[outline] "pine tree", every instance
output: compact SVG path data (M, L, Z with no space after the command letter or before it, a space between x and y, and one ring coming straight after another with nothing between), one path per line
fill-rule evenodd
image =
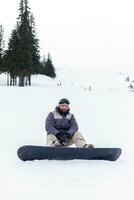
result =
M7 64L7 70L10 74L10 76L18 76L19 78L19 86L24 86L25 84L25 79L29 81L29 85L31 85L31 75L34 74L38 74L40 69L40 56L38 40L36 37L35 25L33 16L30 11L30 9L28 6L28 0L21 0L20 2L19 15L16 28L12 33L9 41L7 53L6 51L5 59L8 60L5 62L11 65L9 67Z
M43 59L40 65L40 74L43 75L47 75L45 73L46 63L46 59L44 54Z
M25 67L22 74L22 82L25 75L29 81L29 85L31 85L31 75L34 74L39 74L40 66L40 56L39 45L38 40L36 36L35 24L33 14L31 14L30 9L28 6L28 0L24 0L22 4L21 2L22 8L21 14L22 13L24 14L21 16L19 32L20 38L20 46L23 46L23 50L24 48L25 52L20 52L21 56L23 53L23 68L25 65ZM22 66L21 69L22 71ZM21 86L21 83L20 84Z
M31 14L30 17L30 24L31 30L32 46L32 59L33 63L32 68L32 74L39 74L40 72L40 55L39 44L39 40L37 39L37 35L35 26L35 22L33 14Z
M21 0L20 3L19 13L20 11L19 16L19 18L17 18L22 20L24 12L24 0Z
M19 16L17 19L16 27L14 29L11 34L8 45L8 48L5 53L3 58L4 62L4 72L7 72L10 77L10 85L14 85L17 84L17 77L19 77L19 86L23 86L28 84L31 85L31 75L38 74L42 74L52 77L50 78L55 78L56 76L55 69L52 63L52 60L49 53L46 61L45 58L41 64L40 59L39 40L38 40L35 26L35 22L33 14L32 14L28 5L28 0L20 0L19 12ZM6 82L9 84L9 81Z
M56 76L55 68L52 63L52 59L50 55L50 52L48 55L47 61L45 63L45 75L51 77L51 78L55 78Z
M0 72L1 72L4 70L3 67L4 69L3 65L3 61L4 49L5 45L4 44L4 30L2 25L0 25Z
M26 76L28 76L31 71L32 65L32 57L31 48L32 44L31 31L29 23L29 14L30 12L28 6L27 7L28 2L26 1L22 1L21 4L20 13L20 17L18 33L19 37L19 49L18 62L18 66L17 66L19 73L19 86L24 86L24 80Z
M18 30L18 26L12 31L11 36L9 40L8 46L8 50L6 50L5 54L3 59L4 59L5 70L10 76L10 85L15 85L15 83L17 75L19 75L18 67L15 66L18 66L19 50L19 41ZM9 85L9 83L7 80L7 84Z

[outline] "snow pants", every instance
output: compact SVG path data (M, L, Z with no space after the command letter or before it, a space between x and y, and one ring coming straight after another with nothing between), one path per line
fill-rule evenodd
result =
M86 144L87 144L83 136L80 132L76 132L69 142L66 146L70 146L74 144L77 146L75 147L82 147ZM56 144L60 144L58 140L55 135L52 134L48 134L46 139L47 145L48 146L53 146L53 144L58 143Z

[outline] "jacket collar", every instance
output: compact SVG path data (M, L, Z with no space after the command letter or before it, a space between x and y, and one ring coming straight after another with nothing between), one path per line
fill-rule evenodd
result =
M61 116L67 116L69 114L70 110L70 109L66 112L61 111L57 105L55 109Z

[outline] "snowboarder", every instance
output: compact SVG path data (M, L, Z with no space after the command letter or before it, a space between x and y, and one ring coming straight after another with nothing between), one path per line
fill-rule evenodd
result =
M70 105L70 103L68 99L64 98L60 100L58 106L57 105L54 111L49 113L46 119L45 127L47 132L47 145L50 146L54 147L67 146L74 144L78 147L85 147L91 148L95 147L91 144L87 144L83 136L79 131L78 133L78 125L75 118L73 114L70 113L69 103Z

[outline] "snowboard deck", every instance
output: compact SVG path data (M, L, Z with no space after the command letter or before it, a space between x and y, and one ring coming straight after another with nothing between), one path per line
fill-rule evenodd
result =
M94 160L102 160L115 161L120 157L121 153L121 149L119 148L86 148L68 147L55 147L41 146L37 146L27 145L19 148L17 152L18 157L23 161L41 160L45 159L50 160L71 160L75 159Z

